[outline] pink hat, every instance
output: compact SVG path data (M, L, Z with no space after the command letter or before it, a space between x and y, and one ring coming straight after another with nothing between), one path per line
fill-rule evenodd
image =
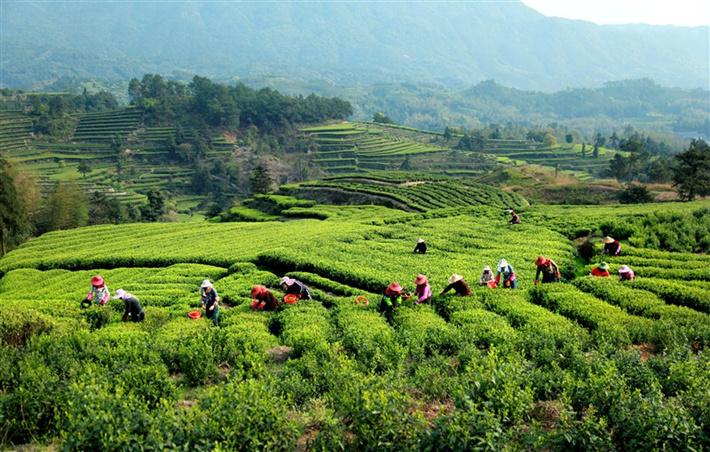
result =
M414 281L416 285L422 285L428 283L428 279L425 275L421 274L419 274Z
M622 265L619 269L618 272L621 273L626 273L631 272L631 268L626 265Z
M104 285L104 279L99 275L95 275L91 280L91 285L95 287L103 287Z
M387 291L391 293L399 293L402 291L402 287L397 282L393 282L387 287Z
M296 281L292 278L291 278L284 276L285 277L281 278L281 284L285 284L289 286L294 284L295 282Z

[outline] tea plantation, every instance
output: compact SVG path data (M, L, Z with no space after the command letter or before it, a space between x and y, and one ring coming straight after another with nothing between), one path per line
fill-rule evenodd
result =
M710 257L704 253L663 251L638 238L651 228L644 220L670 215L695 215L695 241L707 240L708 201L637 206L592 207L528 206L524 199L488 187L431 181L366 180L351 174L285 189L299 196L324 188L353 192L369 190L399 202L391 206L325 205L281 195L258 196L218 222L106 225L52 232L27 242L0 260L0 447L48 447L69 450L183 449L187 450L708 450L710 443ZM590 236L600 252L599 238L611 232L622 238L623 255L609 260L613 275L620 265L631 265L638 277L630 283L585 276L591 268L578 255L574 238ZM113 294L120 287L139 297L147 318L143 323L121 323L122 301L83 310L78 307L94 274L102 274ZM264 284L280 297L279 277L288 274L311 286L313 298L269 313L250 310L252 284ZM398 308L390 324L377 309L380 293L393 280L410 290L418 273L427 274L435 295L432 303ZM494 268L502 257L515 266L519 289L480 289L476 285L484 264ZM205 319L191 320L185 314L199 307L199 284L208 277L222 298L219 328ZM541 254L555 259L563 272L563 283L534 286L535 258ZM452 273L460 273L474 288L472 296L439 295ZM510 205L522 208L523 225L510 225L501 209ZM418 237L425 238L430 249L424 256L411 252ZM86 137L98 136L99 125L85 124ZM239 215L260 217L260 222L241 222ZM363 295L370 304L354 302Z

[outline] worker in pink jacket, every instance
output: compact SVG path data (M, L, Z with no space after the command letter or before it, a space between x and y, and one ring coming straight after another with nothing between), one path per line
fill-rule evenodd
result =
M83 308L89 307L93 304L101 305L102 306L106 304L110 298L110 293L108 288L105 283L104 279L99 275L94 275L91 280L91 286L86 298L82 301L81 306Z
M414 281L416 286L414 294L415 296L415 304L426 303L430 302L432 297L432 289L428 283L428 279L424 274L419 274Z

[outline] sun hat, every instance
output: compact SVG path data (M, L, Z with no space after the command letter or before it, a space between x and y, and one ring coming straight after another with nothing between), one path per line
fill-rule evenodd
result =
M425 275L421 274L419 274L414 281L416 285L422 285L428 283L428 279Z
M461 281L463 280L463 276L462 276L458 274L452 274L448 280L449 284L452 284L456 282Z
M609 268L609 264L605 262L601 262L597 267L603 270L608 270Z
M201 287L202 288L212 288L213 286L211 282L207 279L206 279L202 282Z
M609 236L607 236L602 239L602 241L603 243L608 244L612 243L616 240Z
M122 289L118 289L115 293L115 295L111 298L114 299L122 299L126 298L131 295Z
M292 278L284 276L284 277L280 279L281 284L292 285L294 284L295 280Z
M506 259L501 259L498 264L498 268L501 269L508 266L509 265Z
M626 273L631 272L631 268L626 265L622 265L619 269L619 273Z
M92 277L91 281L91 285L95 287L103 287L104 285L104 280L100 275L96 275Z
M492 271L491 267L487 265L483 267L483 271L486 272L486 271L488 272Z
M418 243L425 243L425 240L421 238L418 238L416 242L416 243L420 244Z
M387 287L387 291L391 293L398 293L402 291L402 287L397 282L393 282Z
M538 256L535 262L536 265L544 265L549 261L543 256Z

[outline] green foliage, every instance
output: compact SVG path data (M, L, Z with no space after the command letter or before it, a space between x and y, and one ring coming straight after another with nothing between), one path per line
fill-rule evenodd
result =
M679 197L683 200L687 200L692 201L697 196L706 196L710 194L710 146L704 141L699 139L692 141L687 151L678 154L674 157L677 164L673 176L673 184L677 188Z
M625 204L629 204L648 203L653 201L653 197L649 191L645 186L641 185L629 185L626 189L619 193L618 197L620 203Z

